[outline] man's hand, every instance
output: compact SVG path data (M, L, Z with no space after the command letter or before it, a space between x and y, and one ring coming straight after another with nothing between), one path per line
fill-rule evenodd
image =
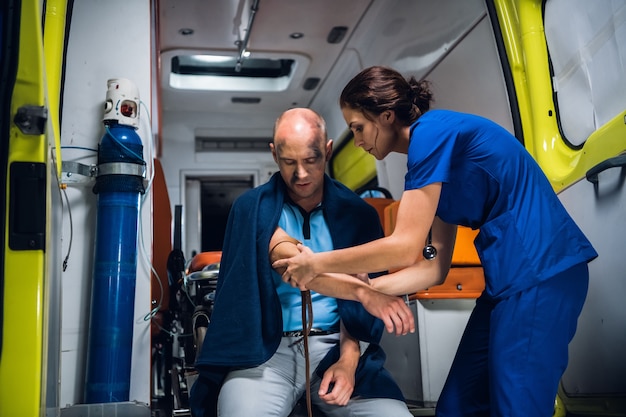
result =
M397 296L392 296L381 293L373 289L358 288L358 298L362 305L372 315L381 319L388 333L394 333L398 336L415 332L415 324L414 315L403 299Z
M342 365L341 361L339 361L334 364L325 372L320 385L319 396L322 400L329 404L334 405L345 406L348 402L353 392L355 383L354 372Z

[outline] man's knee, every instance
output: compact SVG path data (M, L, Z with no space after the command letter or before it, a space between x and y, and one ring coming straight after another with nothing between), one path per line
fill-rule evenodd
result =
M356 397L351 399L346 406L335 406L326 404L319 407L327 417L353 417L351 416L368 417L392 416L397 417L412 417L412 413L409 410L405 402L399 400L388 398L368 398Z

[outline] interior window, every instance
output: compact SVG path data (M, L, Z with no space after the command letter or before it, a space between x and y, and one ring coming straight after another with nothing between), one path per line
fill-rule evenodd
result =
M591 134L620 113L626 106L626 73L624 69L626 62L626 0L547 0L545 4L544 24L548 48L553 69L553 84L556 100L558 115L563 136L573 146L581 146Z

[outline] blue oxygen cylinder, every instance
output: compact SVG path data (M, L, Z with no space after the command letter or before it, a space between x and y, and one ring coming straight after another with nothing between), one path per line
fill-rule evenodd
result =
M97 219L87 359L85 398L86 403L103 403L129 401L132 350L137 257L137 240L140 194L144 193L143 178L145 174L145 162L142 155L142 143L134 128L111 120L105 120L106 132L101 140L98 153L98 172L93 192L97 194Z

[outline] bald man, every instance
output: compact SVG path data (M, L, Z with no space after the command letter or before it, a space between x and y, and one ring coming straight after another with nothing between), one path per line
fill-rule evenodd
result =
M288 416L310 383L312 402L327 416L411 416L398 386L383 366L386 357L379 344L384 328L401 335L414 329L413 316L401 299L377 293L357 278L335 274L318 277L308 285L313 314L303 324L302 311L303 298L299 289L283 282L280 274L271 267L272 260L293 255L296 243L301 242L314 251L324 251L356 245L381 237L382 229L376 211L350 190L324 173L332 152L332 140L328 139L324 120L311 109L295 108L285 112L277 119L270 148L279 170L268 182L245 193L236 200L229 215L213 312L196 366L200 375L191 390L190 401L193 416ZM302 332L305 324L311 325L308 341L309 376L306 371Z

